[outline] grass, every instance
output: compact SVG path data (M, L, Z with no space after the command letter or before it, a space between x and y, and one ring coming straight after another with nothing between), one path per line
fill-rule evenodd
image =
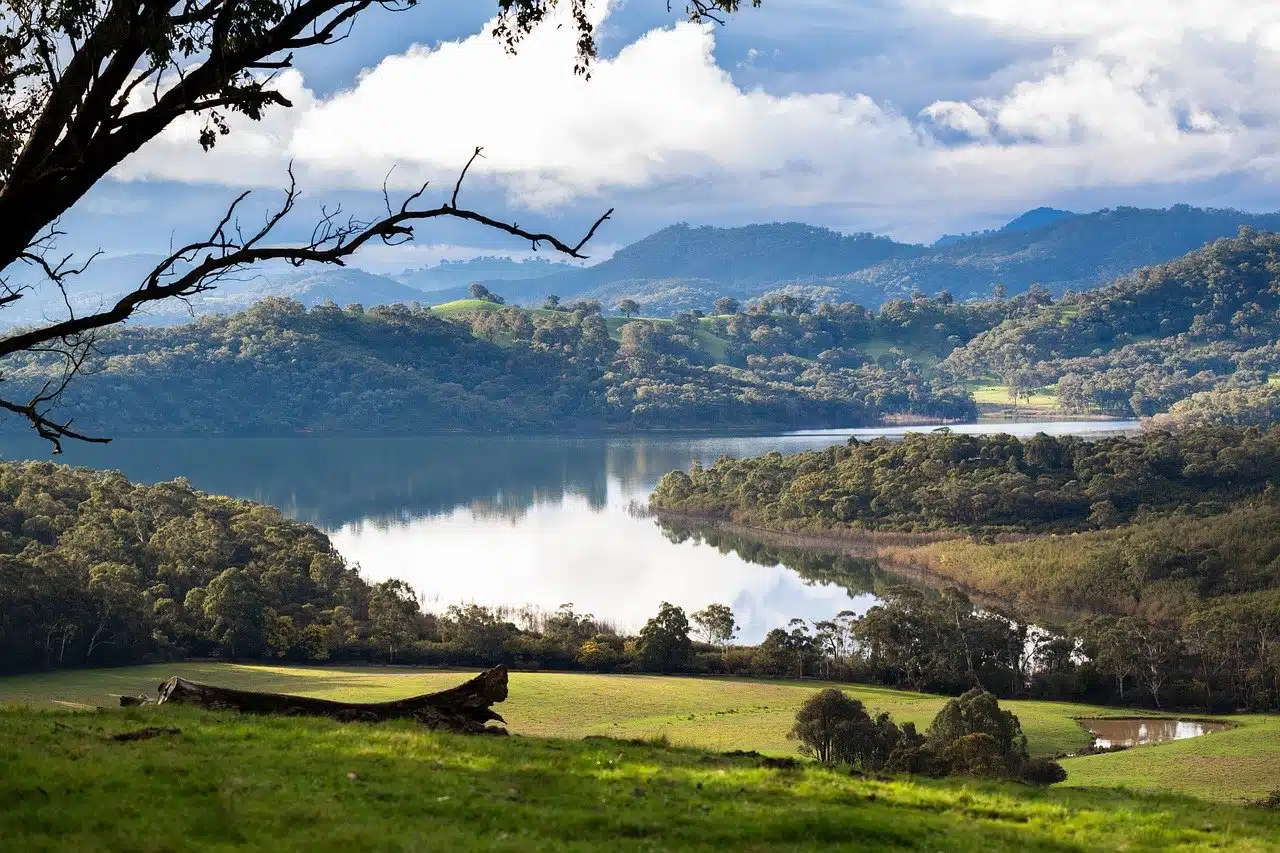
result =
M1176 791L1207 799L1258 799L1280 788L1280 717L1273 715L1238 715L1230 718L1237 727L1205 736L1110 754L1076 757L1063 762L1069 773L1067 785L1105 787L1152 791Z
M878 336L856 344L855 347L870 357L873 361L895 349L900 350L905 356L914 360L926 371L931 370L939 360L937 353L927 345L913 344Z
M510 677L511 698L500 708L512 731L530 736L579 738L590 735L608 735L628 738L666 736L673 744L722 750L745 749L775 755L795 755L795 744L785 739L798 706L823 683L716 678L513 672ZM83 709L116 704L116 694L153 694L158 684L171 675L233 687L357 701L379 701L444 688L460 682L468 673L389 667L338 668L186 663L112 669L68 671L0 679L0 703L22 703L52 708ZM1084 705L1016 701L1008 705L1019 715L1035 755L1053 755L1076 751L1091 740L1072 717L1106 713ZM861 685L834 685L861 699L871 709L890 712L898 722L912 721L923 730L946 700L942 697Z
M795 755L795 744L785 739L798 706L824 683L744 679L514 672L510 678L511 697L500 709L513 733L536 737L575 738L600 735L624 738L662 737L677 746L718 750L755 750L768 755ZM114 705L117 694L153 694L157 685L171 674L226 686L362 701L388 699L453 686L468 673L394 667L308 667L185 663L126 668L57 672L0 679L0 703L19 703L45 709L82 710ZM1232 716L1238 728L1177 743L1064 760L1069 786L1142 788L1222 800L1255 799L1280 788L1280 716ZM1076 752L1091 740L1075 718L1124 715L1116 710L1079 704L1023 700L1000 703L1018 715L1034 756L1051 756ZM942 697L863 685L831 684L862 700L872 712L887 711L899 722L913 722L923 731L946 699Z
M474 299L461 299L431 307L432 312L446 319L458 319L479 312L487 313L500 310L506 306L497 304L486 300Z
M717 851L939 850L960 851L1280 851L1280 818L1273 813L1175 798L952 780L871 779L805 766L778 770L751 759L613 740L460 737L429 732L410 723L348 724L297 718L256 718L164 707L93 714L0 710L0 848L33 853L75 853L213 850L332 851ZM180 733L131 742L115 742L110 735L154 725L176 727Z
M986 382L974 382L965 385L973 394L975 402L981 407L991 407L1010 408L1016 406L1010 399L1008 385ZM1048 409L1056 410L1060 408L1057 392L1051 389L1042 389L1029 398L1020 397L1016 407L1022 409Z

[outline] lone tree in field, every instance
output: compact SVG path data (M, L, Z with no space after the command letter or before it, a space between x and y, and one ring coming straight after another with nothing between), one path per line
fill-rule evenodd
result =
M727 651L728 644L734 639L738 628L732 611L727 605L719 604L711 604L702 610L695 612L691 615L692 622L698 627L700 634L708 644L721 646L722 651Z
M640 311L640 305L633 299L627 298L619 302L617 306L617 310L628 319L632 318L634 315Z
M292 106L277 86L277 74L292 67L296 52L317 49L346 39L363 13L408 12L418 0L0 0L0 285L0 309L27 296L26 288L13 283L17 265L27 265L67 297L89 262L58 253L58 222L100 180L183 116L200 116L204 125L192 142L208 150L230 131L229 118L235 114L259 121L267 112ZM208 237L176 248L115 304L77 315L66 298L67 316L0 337L0 357L35 352L62 359L63 373L28 400L0 398L0 407L24 418L59 451L64 437L94 441L51 413L68 384L94 352L95 332L126 320L147 303L205 293L229 275L265 261L343 265L345 259L373 241L395 244L412 239L416 222L442 217L469 220L577 258L609 213L602 215L580 240L570 243L458 205L465 173L480 155L479 147L438 206L423 206L425 186L396 203L384 189L384 211L365 219L324 215L305 244L277 245L271 235L296 205L300 194L291 174L281 202L258 226L242 227L236 215L245 193L215 217ZM495 36L511 51L561 3L568 4L578 35L575 71L587 75L597 50L585 0L498 0ZM739 0L690 0L686 7L690 19L718 21L739 8Z
M505 299L489 290L483 283L474 282L469 285L468 292L471 299L486 301L496 304L505 304Z
M937 714L926 733L927 742L935 752L945 760L953 772L997 776L1006 775L1017 776L1028 760L1027 741L1017 717L1011 712L1000 708L995 696L980 688L973 688L957 698L950 699Z
M740 306L739 301L731 297L724 296L716 299L713 304L713 313L717 315L730 315L738 313Z

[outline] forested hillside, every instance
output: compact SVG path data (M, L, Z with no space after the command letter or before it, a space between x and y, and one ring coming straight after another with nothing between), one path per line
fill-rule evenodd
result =
M782 530L885 530L908 531L956 530L971 533L1065 533L1111 528L1149 514L1186 508L1205 514L1220 511L1239 500L1262 494L1280 477L1280 428L1269 430L1212 427L1175 434L1155 432L1138 437L1083 438L1039 435L1024 441L1009 435L908 434L900 441L878 439L789 456L773 453L751 459L722 458L709 467L666 474L650 499L653 507L689 515L723 519Z
M47 463L0 464L0 668L8 671L60 665L106 665L167 656L178 644L187 652L256 656L276 645L282 652L295 645L320 653L357 642L372 609L398 605L389 598L371 601L371 588L342 559L319 530L283 517L276 509L249 502L200 494L182 480L149 487L132 484L120 474L68 468Z
M1239 426L1268 426L1280 423L1280 384L1273 381L1265 385L1243 388L1226 388L1219 390L1199 392L1174 404L1167 412L1157 415L1145 423L1150 429L1178 430L1216 424Z
M886 572L905 572L989 598L997 610L1038 614L1035 618L1076 623L1069 632L1081 638L1099 670L1111 670L1118 698L1131 680L1143 682L1153 702L1167 689L1190 701L1223 688L1235 703L1270 707L1280 695L1280 678L1271 649L1280 592L1280 502L1274 484L1280 476L1280 429L1206 427L1173 434L1161 432L1091 441L1040 435L1023 442L1009 436L910 435L896 443L884 439L783 457L777 452L753 459L727 459L666 475L650 499L662 522L678 532L692 523L725 521L783 533L803 531L805 543L838 550L855 543ZM934 531L927 537L875 535L879 531ZM867 582L868 572L846 558L852 577ZM899 639L916 631L907 623Z
M492 310L446 320L428 309L393 305L370 309L323 304L308 311L295 301L271 299L232 317L215 317L168 329L125 329L100 342L106 358L71 387L62 405L81 427L111 434L273 434L301 431L371 434L418 434L442 431L492 431L694 429L765 429L857 425L896 411L932 418L972 417L973 400L962 390L934 385L910 359L813 361L784 356L721 365L712 349L725 342L693 327L640 321L625 324L613 337L596 304L533 312L487 304ZM61 366L36 358L10 368L8 381L33 387L57 375Z
M470 283L481 282L511 303L534 307L553 294L566 301L597 300L609 311L628 298L636 301L646 315L670 317L682 311L710 311L714 299L727 295L744 302L771 294L804 297L815 301L856 302L875 309L888 300L946 291L959 300L990 297L998 284L1013 295L1040 284L1053 293L1099 287L1140 267L1165 262L1246 226L1262 230L1280 229L1280 216L1180 206L1162 210L1123 208L1080 214L1048 210L1029 211L998 230L942 238L929 247L864 233L848 234L799 223L771 223L732 228L675 224L620 249L613 257L586 268L554 261L484 257L382 275L351 268L304 270L268 266L193 298L188 305L154 306L136 320L153 324L185 323L190 317L244 310L270 295L295 299L310 307L330 298L340 305L358 301L367 307L397 303L439 304L464 298ZM123 255L96 259L78 278L70 298L79 313L116 299L142 281L161 256ZM65 309L56 288L37 289L3 313L6 326L37 322L42 317ZM33 268L13 272L13 284L33 287L40 281Z
M1119 414L1152 415L1199 391L1263 387L1280 365L1280 235L1243 230L1238 237L1220 240L1167 264L1145 268L1097 290L1074 294L1055 302L1043 295L1041 310L1009 318L951 355L941 368L957 378L1001 377L1008 383L1032 388L1056 383L1061 405L1074 409L1098 408Z
M599 301L548 298L540 310L511 307L480 285L481 298L430 309L418 304L363 307L267 298L246 312L163 328L136 327L111 333L98 344L102 358L71 386L62 404L82 427L109 434L279 434L299 431L400 434L457 431L529 432L670 429L767 429L861 425L890 414L954 421L977 415L970 388L992 382L1020 395L1051 387L1062 409L1147 417L1182 405L1163 426L1203 423L1268 424L1275 418L1271 378L1280 368L1280 236L1246 230L1168 263L1140 270L1098 290L1071 293L1057 300L1040 284L1021 294L958 301L950 292L889 299L876 311L851 302L818 302L793 289L745 302L723 293L701 310L680 311L672 320L630 319L644 308L632 299L618 303L627 316L605 318ZM60 375L61 365L38 355L9 365L7 381L31 390ZM888 252L882 243L862 235L847 251ZM312 299L323 295L327 285L303 278L297 284ZM838 244L841 236L825 231L816 237ZM1067 216L1041 228L1081 219Z

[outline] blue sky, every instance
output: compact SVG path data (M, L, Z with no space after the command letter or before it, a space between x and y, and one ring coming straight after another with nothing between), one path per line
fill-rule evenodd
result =
M573 77L570 28L543 27L515 58L505 56L486 34L495 4L434 1L402 13L367 12L347 42L299 54L297 70L279 81L296 106L255 125L244 123L211 156L199 151L192 126L178 126L120 169L72 218L78 237L117 251L153 251L212 220L216 206L245 186L268 199L292 159L312 202L340 200L350 211L376 210L376 189L392 164L398 188L430 179L444 191L474 144L487 150L465 194L470 205L573 235L606 206L619 211L600 236L597 255L678 220L717 225L795 219L847 231L867 230L917 241L998 224L1041 203L1084 210L1120 205L1162 206L1178 202L1255 210L1278 210L1280 5L1268 0L849 0L766 0L761 9L745 9L722 27L686 25L659 0L627 0L594 6L603 54L590 83ZM474 228L445 224L420 234L417 248L369 253L360 263L374 269L399 268L482 252L521 252L527 248Z

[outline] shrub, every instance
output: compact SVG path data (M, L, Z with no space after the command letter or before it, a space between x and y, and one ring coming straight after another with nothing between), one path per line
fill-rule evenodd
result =
M998 741L989 734L980 732L964 735L950 742L940 753L940 759L950 773L982 777L997 778L1007 775L1009 770L1007 758Z
M1252 805L1258 808L1269 810L1280 811L1280 790L1276 790L1271 792L1266 796L1257 800L1253 801Z
M811 696L797 712L794 725L787 738L799 740L801 754L814 756L823 764L832 765L844 762L851 753L857 729L871 727L871 720L862 702L834 689L825 689Z
M1029 760L1025 736L1022 732L1018 718L1010 712L999 708L996 697L981 688L973 688L958 698L949 700L938 713L927 731L927 745L937 757L944 772L981 776L1019 778Z
M850 764L872 771L883 769L896 751L919 746L924 742L910 723L900 730L887 713L882 713L872 720L862 702L834 689L826 689L811 696L797 713L795 724L787 737L801 741L800 753L817 757L823 764Z
M996 696L980 688L973 688L958 698L949 700L938 713L928 729L927 738L932 748L941 755L955 742L972 735L981 734L990 737L1009 771L1018 769L1028 760L1026 740L1017 717L1010 712L999 708Z
M1064 781L1067 777L1067 772L1058 762L1048 759L1041 758L1028 760L1023 768L1022 779L1030 784L1047 786Z
M602 670L610 668L616 664L618 660L617 652L609 645L600 643L595 640L587 640L580 646L577 657L578 662L584 667L594 670Z

